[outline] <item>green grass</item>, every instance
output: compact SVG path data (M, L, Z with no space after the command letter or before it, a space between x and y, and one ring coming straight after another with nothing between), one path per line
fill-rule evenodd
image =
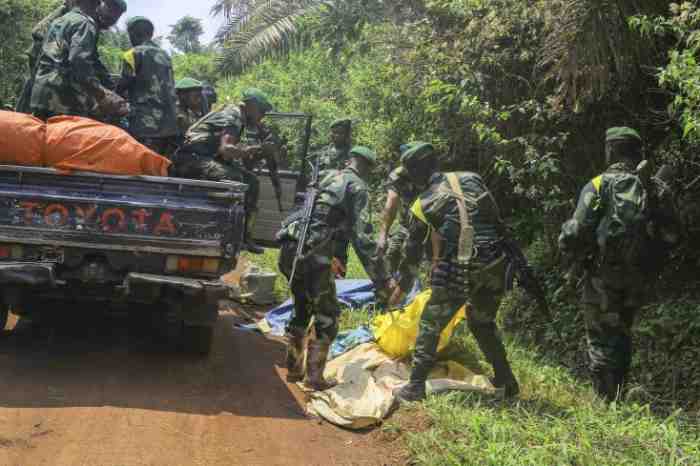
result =
M680 413L667 418L653 416L649 407L628 403L616 404L608 407L595 396L589 384L576 379L560 367L548 365L537 359L536 352L511 340L509 344L509 355L522 388L521 398L513 402L501 402L482 396L461 393L431 397L424 403L411 409L422 410L429 419L428 428L422 431L408 431L403 433L405 445L415 463L425 465L680 465L700 464L700 438L698 427Z
M433 466L462 465L591 465L700 465L700 429L697 416L679 410L669 417L661 417L653 413L649 405L640 405L630 401L608 406L596 397L588 380L576 378L567 368L547 361L536 349L514 335L508 335L507 342L510 360L521 385L521 395L517 401L503 402L481 395L458 393L430 397L426 402L404 407L383 425L384 432L398 441L410 464ZM462 325L456 333L446 356L458 360L474 371L488 373L491 369L482 356L469 332ZM367 309L355 311L344 311L340 328L349 329L368 322ZM269 267L276 264L276 252L269 251L253 260ZM360 278L365 274L353 255L349 276ZM285 283L277 289L283 293L287 291ZM503 301L506 308L513 301L508 299Z

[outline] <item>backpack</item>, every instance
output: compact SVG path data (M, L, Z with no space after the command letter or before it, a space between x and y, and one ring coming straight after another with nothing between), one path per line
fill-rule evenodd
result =
M597 229L597 240L599 251L599 263L603 272L615 273L639 271L643 266L644 259L648 252L651 240L648 230L651 219L647 190L639 176L631 173L603 174L598 184L603 212L603 217Z

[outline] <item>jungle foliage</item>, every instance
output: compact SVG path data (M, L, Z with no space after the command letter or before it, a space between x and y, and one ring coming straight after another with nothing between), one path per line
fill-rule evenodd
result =
M677 169L675 184L678 207L686 228L683 247L674 252L656 295L641 316L636 335L639 350L634 363L638 397L659 407L696 406L698 386L694 376L700 369L696 363L700 339L697 312L700 301L693 293L698 266L698 228L700 224L700 160L697 156L700 140L700 75L697 54L700 44L698 8L693 2L585 0L434 0L400 2L361 0L343 2L344 9L324 6L295 20L286 45L275 46L273 41L249 68L230 68L226 56L241 52L242 43L223 41L222 71L230 77L220 83L220 96L233 103L244 87L253 85L268 91L279 110L301 110L316 115L315 144L327 143L328 124L340 114L355 118L355 141L376 148L383 163L374 180L374 203L381 204L381 181L398 160L398 145L411 140L430 140L438 147L445 169L475 170L484 175L522 241L527 243L551 293L562 284L556 239L562 222L572 213L580 187L605 168L603 134L609 126L627 125L639 128L645 139L645 155L657 166L667 162ZM555 300L555 322L537 323L550 331L530 335L545 348L557 348L549 354L576 373L584 374L583 325L576 305ZM510 328L527 336L539 318L530 301L517 293L505 308Z

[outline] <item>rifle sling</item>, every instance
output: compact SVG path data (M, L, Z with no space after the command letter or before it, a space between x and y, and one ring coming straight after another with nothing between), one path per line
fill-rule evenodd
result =
M455 173L447 173L446 177L451 190L455 194L454 198L457 203L460 219L460 235L458 249L458 256L460 261L467 262L472 259L474 246L474 230L471 224L469 214L466 206L465 197L457 176Z

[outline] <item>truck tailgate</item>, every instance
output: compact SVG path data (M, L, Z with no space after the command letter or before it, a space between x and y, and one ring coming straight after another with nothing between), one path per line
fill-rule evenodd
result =
M0 166L0 242L36 244L155 253L207 256L229 256L237 252L242 239L244 217L243 204L245 185L227 182L223 183L169 178L138 176L118 176L84 173L62 174L52 169L9 166Z

